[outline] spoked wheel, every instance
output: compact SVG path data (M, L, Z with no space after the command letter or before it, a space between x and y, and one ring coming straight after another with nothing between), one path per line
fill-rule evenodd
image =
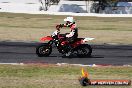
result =
M50 46L47 44L40 44L36 49L36 54L40 57L46 57L50 55L52 51L52 46Z
M77 56L80 57L90 57L91 56L92 50L91 46L86 44L87 45L82 45L78 47L76 51L77 51Z

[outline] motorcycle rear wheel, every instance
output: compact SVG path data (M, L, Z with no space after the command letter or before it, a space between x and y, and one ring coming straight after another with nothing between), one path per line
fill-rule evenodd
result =
M84 45L80 45L77 49L76 52L77 50L77 56L80 57L91 57L92 50L91 46L87 44L82 44Z
M52 46L51 46L47 44L41 44L37 47L36 48L36 53L38 57L46 57L50 55L52 51Z

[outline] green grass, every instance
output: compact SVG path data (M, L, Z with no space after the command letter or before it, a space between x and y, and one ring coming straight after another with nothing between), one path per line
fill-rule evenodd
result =
M55 27L57 24L64 23L63 20L66 16L62 16L46 15L41 14L41 15L22 14L8 13L0 13L0 41L4 41L8 40L19 41L17 40L24 41L36 41L38 42L41 37L49 35L55 30ZM132 44L132 18L118 18L100 17L79 17L75 16L74 18L75 18L77 25L79 29L79 37L93 37L96 39L91 43L101 44L108 43L127 44ZM70 32L68 31L70 30L62 28L61 33Z
M83 88L79 83L78 79L81 75L81 67L67 66L52 66L34 65L35 66L31 65L17 66L9 65L0 65L0 88L63 88ZM96 67L85 67L86 70L88 70L90 78L91 79L130 79L131 81L132 77L132 67L102 67L104 68ZM96 88L131 88L132 86L96 86ZM95 86L91 86L87 88L95 88Z
M1 13L0 15L1 23L0 21L0 26L9 27L27 28L52 28L56 25L55 24L63 22L63 19L67 16L61 16L45 15L37 15L21 14L17 14L5 13ZM132 18L108 18L92 17L75 17L76 20L81 30L108 30L106 29L113 30L125 30L123 31L127 30L132 31L132 24L131 26L132 22Z

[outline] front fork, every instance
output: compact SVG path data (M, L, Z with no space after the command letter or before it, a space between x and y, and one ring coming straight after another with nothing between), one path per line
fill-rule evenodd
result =
M51 39L48 43L48 45L52 46L53 42Z

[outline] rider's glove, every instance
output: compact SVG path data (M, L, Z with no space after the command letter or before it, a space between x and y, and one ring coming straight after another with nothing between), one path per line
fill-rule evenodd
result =
M58 25L61 27L59 28L61 28L65 25L63 24Z
M60 25L56 25L56 29L59 30L60 30Z

